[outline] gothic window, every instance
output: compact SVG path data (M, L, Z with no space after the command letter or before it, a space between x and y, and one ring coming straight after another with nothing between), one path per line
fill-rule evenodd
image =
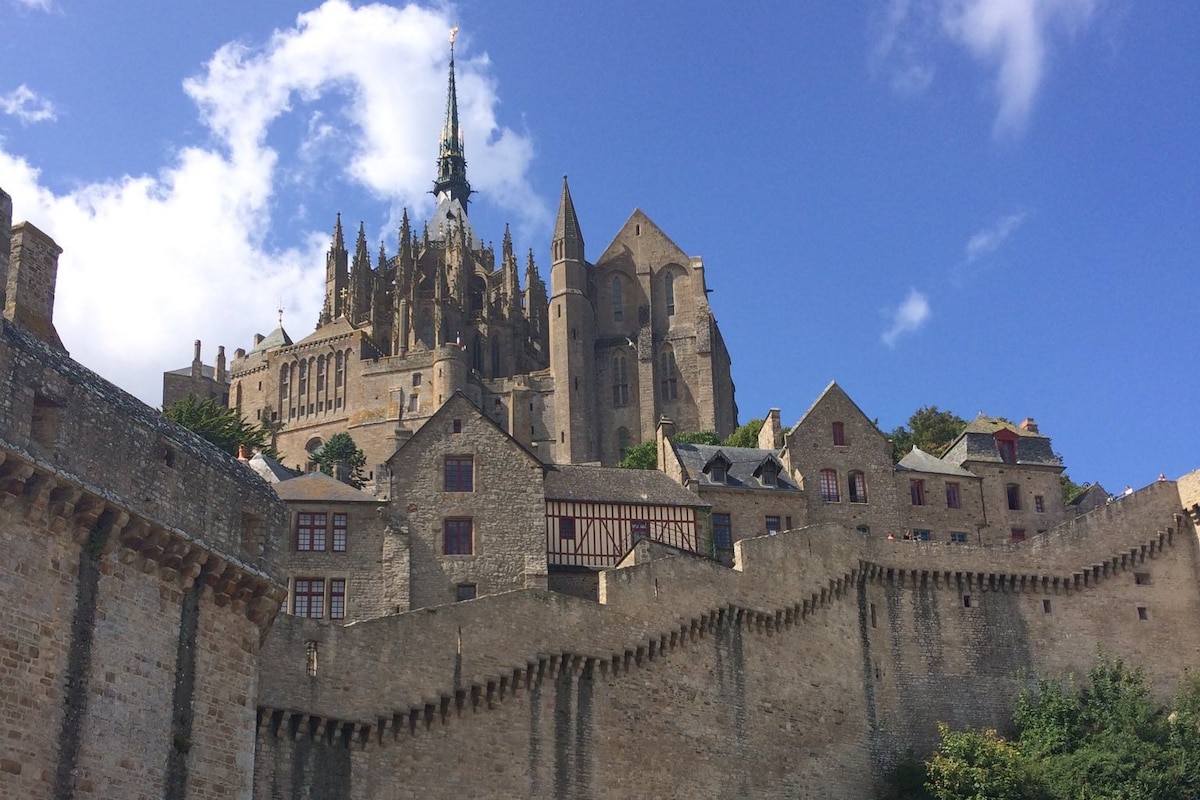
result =
M495 378L500 376L502 372L501 367L501 350L498 338L493 337L491 341L491 377Z
M625 407L629 402L629 392L627 358L623 353L617 353L613 360L613 407Z
M481 335L476 333L474 340L471 356L472 368L478 373L482 375L484 367L484 341Z
M340 390L344 387L344 376L345 360L342 352L337 352L335 358L335 389Z
M427 309L420 312L420 321L418 327L418 339L429 349L434 348L434 326L431 312Z
M675 312L675 293L674 288L675 276L673 272L667 271L664 277L664 282L666 306L667 315L672 316Z
M850 503L867 503L867 486L864 473L860 471L853 471L848 474L849 496Z
M473 313L482 311L485 292L486 288L485 283L482 277L477 275L470 278L469 285L469 311Z
M308 362L303 360L298 363L298 393L302 406L307 394L308 382Z
M616 444L619 461L625 459L629 446L629 435L628 431L624 426L617 430Z
M677 366L673 350L668 345L662 352L660 359L660 379L662 400L666 402L675 401L678 396L677 373Z
M833 469L822 469L820 472L820 487L821 499L825 502L840 502L840 494L837 471Z
M279 388L281 407L287 404L290 399L290 365L284 364L280 369Z
M623 321L623 300L622 281L619 276L614 276L612 280L612 312L614 321Z

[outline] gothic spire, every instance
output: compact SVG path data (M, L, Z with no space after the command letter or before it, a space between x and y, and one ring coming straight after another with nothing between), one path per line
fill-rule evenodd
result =
M344 239L340 213L339 211L337 215L334 234L333 246L335 250L340 250L344 249Z
M564 175L562 192L555 227L553 242L553 253L555 261L566 259L584 261L584 242L567 182L567 176Z
M434 183L434 193L440 203L444 199L458 199L465 211L472 190L466 176L466 164L457 106L454 60L454 42L458 27L451 30L450 43L449 79L445 122L441 136L437 178Z

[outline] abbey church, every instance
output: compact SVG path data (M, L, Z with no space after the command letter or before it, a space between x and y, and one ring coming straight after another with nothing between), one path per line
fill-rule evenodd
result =
M725 436L738 425L730 358L709 305L702 259L686 255L641 210L635 212L595 262L587 261L583 235L565 176L551 245L549 297L532 249L521 259L506 228L500 254L482 244L469 219L471 191L458 112L452 47L447 104L434 189L437 210L418 232L404 211L395 253L371 253L361 223L351 254L339 214L326 260L325 300L315 332L295 342L281 326L234 355L228 374L230 403L245 415L281 425L276 444L284 464L299 465L332 434L347 430L365 453L370 467L384 463L397 448L397 430L415 431L455 392L462 392L545 463L617 463L628 447L653 438L658 418L668 415L687 430L714 430Z

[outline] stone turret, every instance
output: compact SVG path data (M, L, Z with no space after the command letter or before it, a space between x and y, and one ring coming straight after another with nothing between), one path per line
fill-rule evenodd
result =
M580 464L599 459L592 425L595 390L595 313L590 292L590 267L585 260L584 242L565 175L552 245L550 316L551 369L555 382L555 428L552 432L555 442L554 462Z
M52 238L30 223L22 222L12 227L7 268L4 314L5 318L59 349L65 349L53 323L53 312L59 255L62 251ZM11 201L6 194L0 200L0 225L6 232L10 229Z

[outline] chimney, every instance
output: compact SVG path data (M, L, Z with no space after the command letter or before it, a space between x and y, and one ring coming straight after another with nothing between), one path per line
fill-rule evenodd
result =
M777 408L771 408L768 413L758 435L758 448L763 449L769 449L773 450L780 449L782 442L781 411Z
M661 416L656 429L657 453L657 466L660 470L666 462L665 456L666 448L671 447L670 440L675 433L675 423L670 419L665 416Z
M222 345L218 347L215 371L215 380L219 383L226 383L228 379L226 372L226 366L225 347Z
M198 339L194 341L194 354L193 361L191 365L191 378L199 380L202 376L201 345L201 340Z
M4 317L56 348L65 350L53 323L53 311L58 262L58 258L62 251L53 239L27 221L12 227L12 232L5 298Z
M263 334L255 333L253 337L253 341L255 348L263 341L264 337Z
M1036 434L1040 432L1036 423L1033 418L1025 418L1020 424L1020 429L1027 432Z

